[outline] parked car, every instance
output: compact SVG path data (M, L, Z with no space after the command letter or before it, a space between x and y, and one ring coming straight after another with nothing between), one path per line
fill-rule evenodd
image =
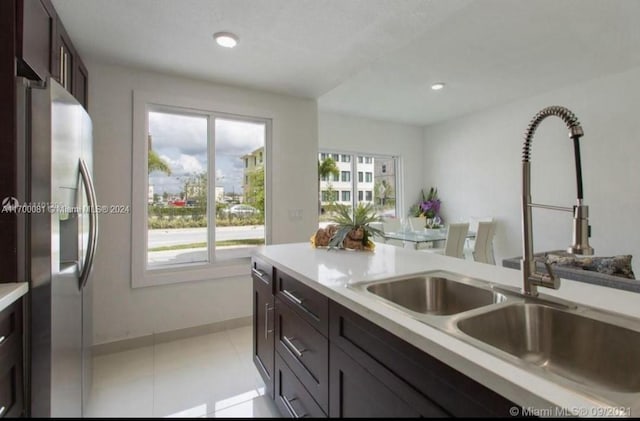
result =
M260 213L259 210L249 205L237 204L223 210L224 214L239 217L246 217L256 215Z

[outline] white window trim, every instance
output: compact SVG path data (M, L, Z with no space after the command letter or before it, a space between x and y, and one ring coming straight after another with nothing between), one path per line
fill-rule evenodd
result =
M250 275L249 257L255 253L256 247L225 251L225 258L217 261L213 260L214 247L209 247L209 262L194 263L175 265L154 269L147 269L147 237L148 153L147 149L148 117L149 108L159 109L166 106L168 110L182 109L190 112L218 117L262 122L266 122L264 166L265 164L265 244L271 244L272 208L272 157L273 114L267 110L218 103L210 100L139 91L133 91L132 184L131 213L132 223L131 236L132 257L131 270L132 288L209 280ZM215 148L209 146L208 173L215 174ZM214 139L215 125L209 122L208 144ZM215 183L208 182L208 196L215 198ZM208 227L215 228L215 213L209 212ZM215 245L215 229L209 229L208 243Z

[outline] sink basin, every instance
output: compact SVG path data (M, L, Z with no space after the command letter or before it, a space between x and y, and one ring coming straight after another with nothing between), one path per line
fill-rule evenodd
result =
M482 342L512 355L523 361L540 367L545 370L584 385L617 392L628 393L640 393L640 332L549 306L524 302L510 305L461 320L456 324L462 332Z
M443 277L429 276L420 276L405 279L383 282L367 286L367 291L397 305L418 313L436 315L450 315L459 313L503 301L507 298L503 294L455 281Z

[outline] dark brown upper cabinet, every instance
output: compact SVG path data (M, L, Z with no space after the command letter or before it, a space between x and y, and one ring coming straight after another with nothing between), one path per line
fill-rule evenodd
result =
M23 76L33 80L44 80L50 76L56 80L71 93L84 107L88 109L88 73L64 26L58 16L50 0L16 0L16 44L17 71L19 76Z
M53 67L52 52L54 48L54 39L57 28L57 15L49 0L17 0L16 5L16 52L18 68L18 75L33 79L43 80L53 73Z

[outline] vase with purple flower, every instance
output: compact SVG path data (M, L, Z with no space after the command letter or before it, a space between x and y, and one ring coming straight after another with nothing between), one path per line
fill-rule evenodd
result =
M441 201L438 197L438 193L436 189L432 187L429 192L425 198L423 191L423 199L419 206L420 206L421 215L425 217L425 228L430 229L439 229L442 223L442 219L439 214L441 205Z

